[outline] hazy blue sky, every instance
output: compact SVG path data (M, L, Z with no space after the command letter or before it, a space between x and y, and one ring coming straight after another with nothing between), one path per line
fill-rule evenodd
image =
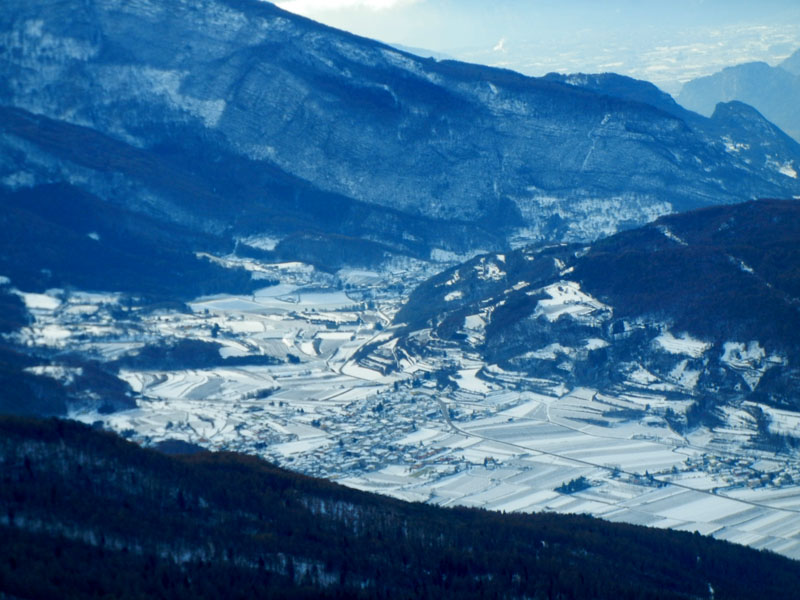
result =
M616 71L655 81L670 91L677 91L681 81L717 70L723 66L751 60L766 60L774 64L800 46L800 0L673 0L669 2L645 0L286 0L278 5L328 24L383 41L442 52L457 58L512 68L535 75L551 71Z

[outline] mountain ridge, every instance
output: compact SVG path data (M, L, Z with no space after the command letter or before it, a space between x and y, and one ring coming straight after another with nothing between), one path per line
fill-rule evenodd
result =
M5 540L0 557L0 590L17 597L44 598L56 592L80 599L103 593L125 598L142 594L169 597L282 597L435 598L563 596L578 598L686 598L703 596L711 589L727 598L791 597L798 577L795 561L693 534L611 523L576 515L513 515L466 509L445 509L384 498L285 471L256 458L226 453L206 453L169 457L73 422L1 417L0 438L4 483L0 489L1 525Z
M782 63L774 67L764 62L745 63L728 67L711 75L695 79L685 83L677 99L683 105L702 114L711 115L717 103L737 100L751 105L780 127L795 140L800 139L800 121L794 108L800 96L800 74L792 70L792 65L798 61L799 49L794 55L788 58Z
M724 408L751 402L797 410L793 392L800 378L796 357L800 343L800 258L795 247L800 231L800 206L796 201L764 200L723 207L711 207L661 218L641 228L618 233L589 246L575 244L523 249L500 255L483 255L434 277L414 291L394 320L404 328L399 339L413 353L426 351L414 343L417 333L431 328L438 338L454 343L488 363L542 378L608 391L636 389L658 391L691 400L707 418ZM677 428L696 425L696 413L686 412L688 420ZM486 325L473 329L478 315Z
M771 163L762 165L727 150L714 132L704 131L657 107L554 81L476 65L422 58L290 14L264 2L207 0L200 6L172 0L167 5L93 0L87 3L55 3L48 9L18 1L0 20L6 83L0 90L0 103L62 124L83 127L156 157L152 173L164 172L167 180L111 166L107 173L82 165L79 151L68 137L57 160L51 146L7 130L1 141L7 155L0 172L6 186L37 185L65 180L107 200L128 195L135 205L185 223L205 218L207 190L175 189L186 164L197 175L215 174L212 196L224 198L232 210L259 208L245 226L280 235L297 233L296 217L308 208L316 224L325 220L313 207L325 202L369 212L365 219L354 215L332 233L391 243L399 253L423 256L436 248L460 252L504 246L514 236L533 240L592 239L675 210L760 196L800 195L800 184ZM776 164L800 165L800 145L772 150ZM241 236L243 223L222 218L213 227ZM318 199L295 205L296 196ZM407 227L418 244L402 234Z

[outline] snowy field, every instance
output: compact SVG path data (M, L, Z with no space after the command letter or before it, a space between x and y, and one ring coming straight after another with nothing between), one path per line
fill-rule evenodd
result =
M72 417L87 422L103 421L106 426L145 445L176 438L214 449L253 453L290 468L359 488L409 500L510 511L587 513L615 521L695 531L800 559L800 466L797 455L774 455L746 446L755 426L745 409L731 410L724 428L697 430L684 437L670 429L663 416L666 408L682 414L691 402L650 389L649 373L631 372L629 384L614 392L569 387L562 381L533 379L468 357L456 346L429 338L425 358L408 353L399 345L390 321L411 287L431 273L413 262L387 273L347 270L331 276L295 262L278 265L250 265L250 269L282 282L247 296L213 296L190 302L190 312L133 310L128 320L119 317L121 297L53 290L45 294L20 294L36 320L18 336L22 343L82 353L109 361L165 339L193 339L220 344L220 366L201 369L148 370L122 369L119 374L137 394L137 408L108 415L78 410ZM568 307L576 319L602 319L605 309L572 285L552 287L540 309L553 318ZM755 379L772 359L756 347L729 347L727 360ZM665 332L655 343L677 357L695 358L706 350L703 342ZM767 408L774 433L797 433L800 413ZM465 334L479 344L485 324L483 315L470 315L465 322ZM277 364L225 365L224 359L269 356ZM589 486L570 494L556 489L584 477ZM74 375L69 370L47 367L40 374L65 379ZM445 368L452 375L445 386L435 375Z

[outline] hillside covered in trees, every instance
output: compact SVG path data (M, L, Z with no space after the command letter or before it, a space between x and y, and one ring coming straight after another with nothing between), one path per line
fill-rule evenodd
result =
M0 592L18 598L219 598L288 598L292 597L413 598L792 598L800 583L800 570L792 560L692 534L609 523L582 516L504 514L403 503L284 471L256 458L224 453L170 456L146 450L113 435L71 422L0 418Z

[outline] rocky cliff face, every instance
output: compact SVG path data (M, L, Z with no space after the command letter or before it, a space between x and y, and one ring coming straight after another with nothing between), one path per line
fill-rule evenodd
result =
M434 247L467 250L501 246L509 240L591 239L669 212L710 204L741 201L758 195L785 196L800 194L800 182L786 173L800 164L800 147L788 145L771 164L752 164L731 152L696 124L656 106L552 80L528 78L508 71L422 58L300 18L256 0L152 1L83 0L9 1L0 18L0 101L4 106L0 179L11 189L64 181L113 203L224 236L267 231L280 234L308 230L378 241L394 251L424 256Z

